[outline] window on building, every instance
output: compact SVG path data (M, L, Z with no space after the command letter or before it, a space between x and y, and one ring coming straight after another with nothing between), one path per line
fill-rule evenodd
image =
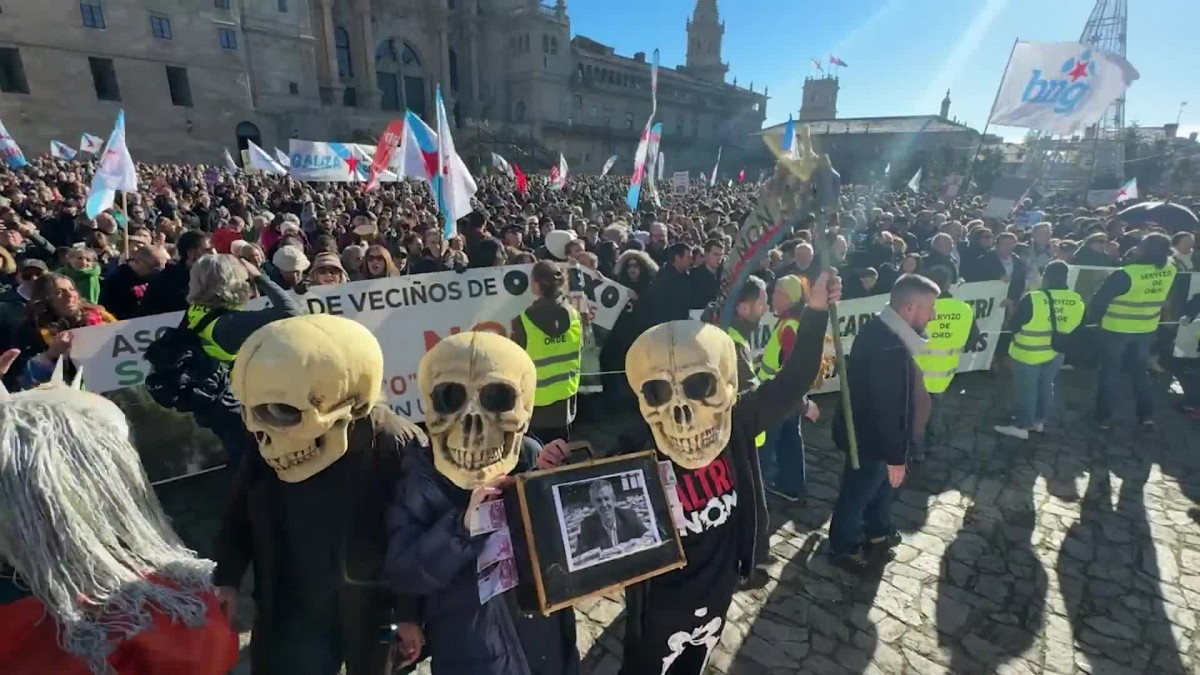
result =
M547 54L550 53L550 45L549 36L546 34L542 34L542 43L543 53Z
M99 100L120 101L121 99L118 81L112 59L93 57L89 57L89 64L93 79L94 89Z
M168 40L173 39L169 17L152 14L150 17L151 32L153 37Z
M574 95L574 105L575 109L580 110L583 108L583 99L582 95Z
M626 129L633 129L634 121L634 116L632 112L626 112Z
M30 93L20 53L17 48L0 48L0 92L26 94Z
M288 12L289 10L288 4L288 0L277 0L277 8L279 12L284 13Z
M592 118L596 118L598 115L599 109L598 111L598 106L594 105L591 108L591 112L590 114Z
M353 67L349 37L348 32L345 28L339 26L334 28L335 44L335 48L337 60L338 74L339 78L348 78L353 76Z
M607 115L604 118L604 126L607 127L611 127L611 116Z
M193 103L187 69L182 67L170 66L166 66L166 72L172 104L176 106L188 107L192 107Z
M230 0L215 0L215 7L219 9L230 9Z
M84 27L99 29L105 29L106 25L102 7L99 3L81 2L80 6L82 17L82 23Z
M233 29L225 28L218 28L220 48L232 50L237 50L237 37L236 33Z
M525 117L526 109L525 102L518 100L514 106L514 122L523 122Z
M292 95L299 95L299 86L297 82L289 82L289 93Z
M550 36L550 54L554 55L558 55L558 44L556 36Z
M343 93L343 106L346 107L353 108L357 107L357 100L356 89L353 87L346 87Z
M451 49L448 52L450 87L452 91L457 92L459 87L458 60L455 50Z

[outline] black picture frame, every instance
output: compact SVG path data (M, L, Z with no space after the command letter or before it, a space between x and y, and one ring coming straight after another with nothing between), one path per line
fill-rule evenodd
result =
M593 596L608 593L686 566L686 560L654 451L649 451L517 475L514 485L505 491L504 500L518 574L517 601L522 611L547 615ZM584 497L604 500L607 490L596 488L597 497L591 497L592 484L608 483L626 523L636 520L644 529L640 536L616 535L627 539L610 548L581 550L582 520L596 510L580 503Z

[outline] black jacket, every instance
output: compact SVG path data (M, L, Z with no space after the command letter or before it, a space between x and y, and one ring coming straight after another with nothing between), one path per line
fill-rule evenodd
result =
M693 303L692 281L689 272L678 273L671 265L666 265L659 270L646 292L638 301L639 323L643 330L668 321L688 319Z
M415 599L395 594L380 580L386 548L384 517L391 490L401 479L403 458L428 446L425 435L414 425L383 406L377 406L368 417L353 422L348 429L349 449L343 457L309 480L326 480L326 524L295 523L284 509L281 491L292 487L280 481L258 452L245 453L216 545L214 585L238 587L247 568L253 565L255 614L251 647L252 673L276 675L270 655L280 648L278 630L283 605L302 603L282 582L284 566L317 569L334 558L327 580L337 597L341 650L349 675L379 675L389 646L379 642L381 627L392 621L417 621L419 612ZM341 533L340 541L284 541L283 531L309 528ZM300 558L290 553L300 550L309 552Z
M102 280L99 303L119 320L124 320L142 316L141 308L142 300L148 286L148 282L137 275L129 264L125 263L120 265L114 272Z
M142 316L187 310L188 305L187 299L190 281L190 269L182 262L176 261L168 264L162 272L147 286L145 294L142 300Z
M859 457L867 461L881 460L890 465L906 465L909 447L913 440L914 404L912 393L914 378L923 376L900 339L877 315L862 326L855 340L853 352L847 356L847 377L851 394L851 403ZM847 451L849 444L841 403L833 421L833 440L840 449Z
M577 556L582 553L594 549L607 549L613 546L611 539L601 520L599 513L595 512L585 516L581 523L579 535L573 555ZM646 529L634 511L616 507L614 516L618 544L633 540L645 534Z

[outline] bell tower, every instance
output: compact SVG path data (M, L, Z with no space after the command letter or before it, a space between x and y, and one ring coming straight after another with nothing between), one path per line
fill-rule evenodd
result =
M728 69L728 64L721 62L721 49L725 26L720 20L716 0L697 0L693 15L687 23L688 44L685 68L685 72L700 79L715 83L723 83Z

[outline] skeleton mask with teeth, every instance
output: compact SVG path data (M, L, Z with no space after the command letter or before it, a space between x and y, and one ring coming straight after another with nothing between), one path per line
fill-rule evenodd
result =
M641 413L651 427L658 449L680 466L692 470L705 466L718 456L729 441L731 433L731 410L736 399L737 383L736 354L734 344L727 334L715 326L697 321L672 321L654 327L640 335L627 352L626 371L628 382L638 394Z
M445 338L426 354L420 363L418 377L426 416L425 421L432 440L434 462L437 470L462 489L472 489L483 482L509 473L516 466L523 437L530 424L536 390L536 372L533 362L523 349L505 337L487 332L467 332Z
M347 431L352 421L367 416L381 396L383 357L379 343L367 328L352 320L323 314L299 316L274 322L253 333L240 350L232 371L232 390L242 405L242 413L247 429L254 434L263 458L283 482L294 483L304 481L333 464L346 453L348 445Z

